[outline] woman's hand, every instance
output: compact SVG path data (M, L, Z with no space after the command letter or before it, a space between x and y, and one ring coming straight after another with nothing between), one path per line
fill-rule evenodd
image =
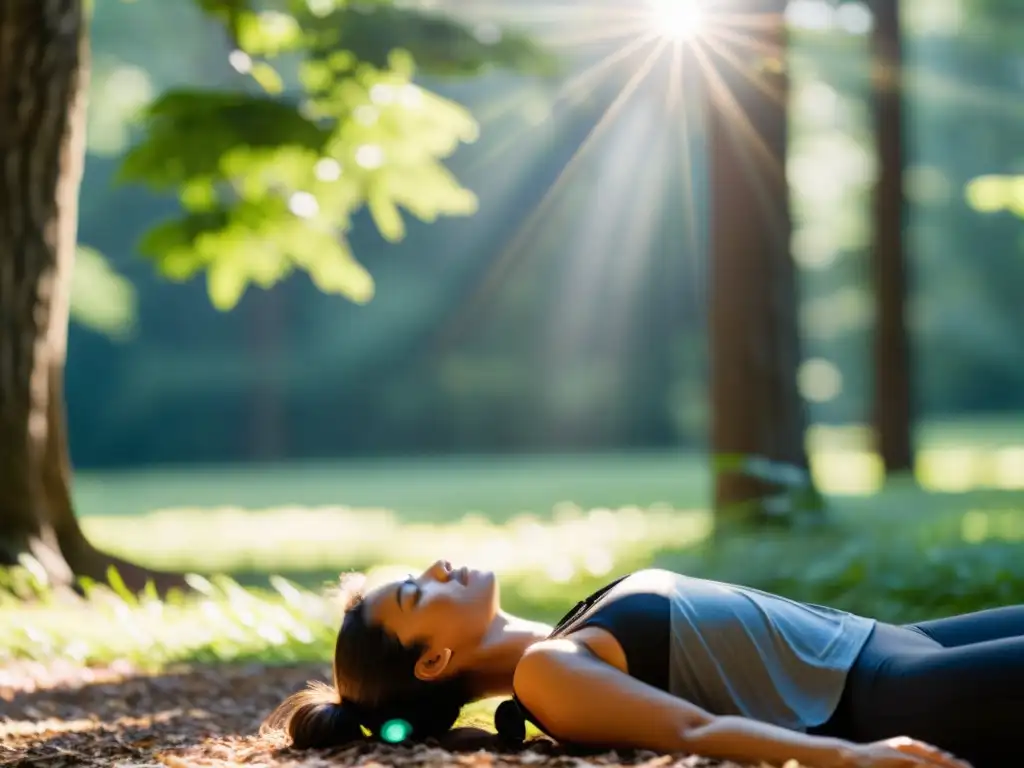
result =
M906 737L897 737L877 742L856 745L853 754L855 768L971 768L970 764L929 744Z

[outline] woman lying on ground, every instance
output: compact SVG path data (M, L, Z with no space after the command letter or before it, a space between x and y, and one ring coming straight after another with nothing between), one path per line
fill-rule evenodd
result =
M1018 737L1024 725L1024 605L899 627L828 608L803 604L754 590L658 570L639 571L616 581L580 603L554 629L502 612L494 573L458 568L441 560L418 577L383 585L352 601L339 631L334 658L334 688L325 685L291 696L266 720L265 729L285 729L296 748L337 746L363 738L363 728L375 734L389 721L406 721L412 741L441 736L452 726L464 704L479 698L512 694L495 715L499 736L521 740L525 718L554 739L574 745L695 754L745 763L781 765L790 759L821 768L964 768L968 759L978 768L1020 763Z

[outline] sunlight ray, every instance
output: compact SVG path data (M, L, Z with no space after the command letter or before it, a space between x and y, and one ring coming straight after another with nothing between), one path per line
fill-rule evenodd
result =
M496 164L508 153L522 146L524 136L521 131L511 131L484 152L476 152L467 166L464 173L469 174L477 172L488 166Z
M547 341L550 357L545 372L558 378L566 361L597 343L610 344L621 355L623 344L609 341L612 336L628 335L630 320L628 311L637 301L636 286L649 265L647 258L656 227L651 222L662 218L666 170L663 164L644 163L645 156L664 154L666 137L664 114L651 114L664 106L656 99L632 107L609 129L606 139L615 148L597 153L593 173L602 183L586 185L582 191L583 201L576 215L584 219L577 234L566 245L560 277L562 299L554 308L554 321Z
M753 30L773 29L785 23L784 15L779 13L726 12L714 11L709 12L709 18L715 27L730 27L734 29L749 29Z
M538 96L536 86L530 82L505 93L502 97L490 101L477 109L477 121L483 126L504 119L511 113L524 107L533 97Z
M578 94L573 92L582 91L594 80L616 64L655 40L655 35L647 34L629 42L603 57L569 79L560 89L555 99L556 103L564 99L572 103L576 98Z
M670 63L669 68L668 89L666 105L673 114L676 107L682 102L684 55L682 42L676 41L672 46Z
M550 100L549 109L552 113L563 103L571 107L587 94L585 86L602 74L606 74L612 67L653 40L650 35L630 42L586 68L561 86L558 91ZM515 148L519 139L518 134L512 134L486 152L474 158L471 167L475 169L487 164L496 162L509 151ZM499 116L503 118L516 109L524 107L525 99L509 103L488 115L488 121L498 120Z
M706 36L711 38L741 46L754 52L778 58L783 52L783 47L777 44L766 42L750 35L735 31L716 27L708 31Z
M730 117L731 121L750 143L771 173L784 174L786 170L781 167L776 158L755 128L724 80L700 45L695 45L692 50L705 76L708 87L708 96L713 102L718 104L720 109Z
M684 49L681 43L673 46L671 67L669 75L669 90L675 94L675 100L669 95L669 115L678 122L679 130L684 201L684 223L688 234L690 251L694 255L696 272L702 284L706 284L704 272L700 270L700 255L697 219L694 168L692 152L691 118L694 112L686 107L686 103L682 96L685 72ZM697 108L698 117L702 111Z
M714 52L730 65L742 76L764 94L778 103L783 104L784 95L771 87L766 81L727 44L713 45L713 41L707 40L708 47L713 47Z
M582 47L599 43L613 41L643 33L647 28L646 24L634 21L630 24L602 25L588 30L578 29L572 34L567 34L553 29L554 36L550 41L545 39L543 35L536 35L538 42L550 48L557 49Z
M668 45L668 41L660 40L592 128L569 159L558 176L532 210L510 243L502 250L481 281L476 291L468 297L466 305L456 312L452 322L447 324L441 330L439 342L442 346L459 331L485 300L491 296L501 282L515 265L515 258L526 238L533 234L536 226L551 209L551 202L575 169L590 147L614 121L619 112L651 71L658 58Z
M484 17L498 21L517 21L535 23L553 22L560 23L584 20L588 21L597 20L617 21L637 17L634 9L610 6L599 6L592 4L582 6L578 3L555 3L549 2L539 6L525 7L513 0L506 2L474 0L471 4L471 9L461 9L460 12L471 16Z

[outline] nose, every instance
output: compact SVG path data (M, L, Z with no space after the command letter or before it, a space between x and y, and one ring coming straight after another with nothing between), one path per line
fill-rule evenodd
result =
M450 562L446 560L438 560L428 569L427 574L432 578L441 582L446 582L450 580L453 568Z

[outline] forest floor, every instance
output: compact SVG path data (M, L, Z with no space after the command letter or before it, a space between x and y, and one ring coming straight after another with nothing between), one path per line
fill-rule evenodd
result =
M285 667L258 665L191 666L168 670L156 675L140 674L125 664L91 669L70 662L44 665L34 662L19 662L0 668L0 766L110 768L165 768L246 766L250 768L318 768L328 766L435 768L440 766L562 768L626 765L648 768L728 768L732 765L683 756L664 756L646 752L573 755L544 740L516 753L498 754L481 750L450 752L432 745L396 746L367 743L345 749L301 752L283 748L272 739L258 736L259 722L287 695L302 687L308 679L323 678L329 669L308 664Z

